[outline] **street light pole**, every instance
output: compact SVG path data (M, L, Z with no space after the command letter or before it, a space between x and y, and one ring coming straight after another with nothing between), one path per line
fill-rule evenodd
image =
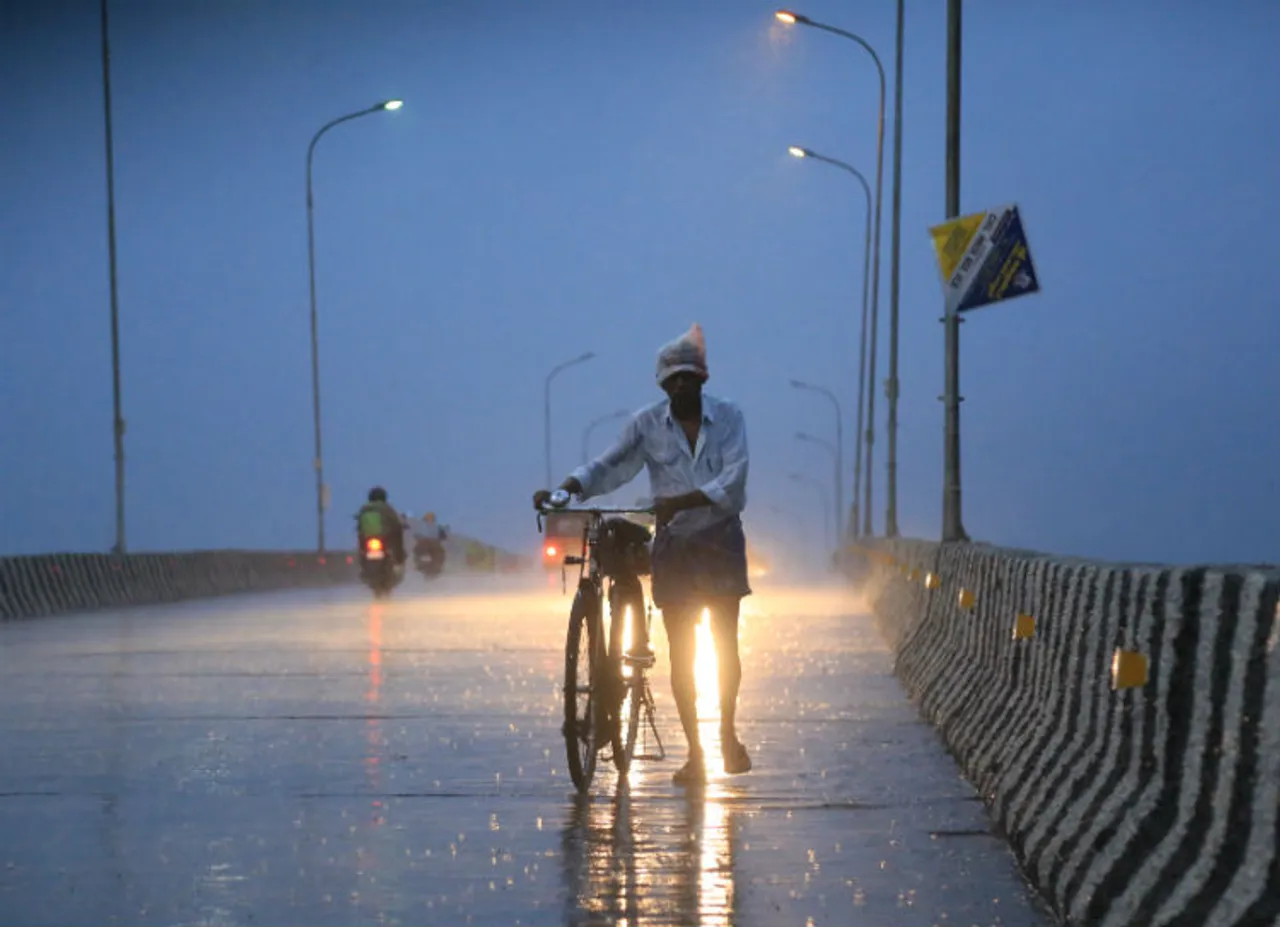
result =
M325 554L324 513L325 509L321 421L318 342L318 321L316 303L312 181L313 154L317 143L328 130L341 123L381 111L395 111L404 104L399 100L387 100L365 109L342 116L327 123L316 132L308 146L306 164L306 193L310 303L310 321L314 446L313 465L316 477L317 549L320 554Z
M805 562L799 551L805 546L805 534L800 514L792 509L784 510L780 505L768 504L764 507L775 516L769 531L780 549L781 558L785 558L786 564L799 566Z
M589 460L589 452L590 438L593 432L597 427L610 421L631 416L631 412L625 409L621 409L598 418L589 423L584 430L582 437L581 459L584 464Z
M800 433L796 436L801 440L814 440L833 450L835 471L834 481L835 501L835 524L837 544L843 543L843 520L844 499L843 490L843 451L842 410L837 396L829 389L794 379L789 384L794 388L814 392L825 396L833 404L836 421L836 443L834 448L827 442Z
M943 526L942 541L968 541L961 515L959 356L960 320L958 312L950 310L945 313L944 399L945 403ZM946 172L946 219L952 219L959 215L960 158L961 0L948 0L947 15L947 61Z
M840 496L840 453L837 447L824 439L801 432L797 432L795 438L800 441L815 444L822 447L832 455L835 467L835 478L834 482L836 494ZM835 540L837 548L841 546L842 541L840 516L840 505L838 501L834 509L836 514L835 525Z
M122 555L126 553L125 516L125 461L124 444L125 422L122 413L122 397L120 363L117 264L114 206L114 177L108 9L108 0L100 1L105 127L110 321L113 395L113 442L114 446L116 523L114 553Z
M887 401L888 407L887 434L886 514L885 535L891 538L899 535L897 515L897 453L899 378L898 374L899 356L900 231L901 215L904 26L904 0L897 0L893 164L892 215L891 224L890 319Z
M814 444L822 447L834 456L838 453L836 445L826 439L801 431L797 431L794 435L795 439L800 441Z
M552 485L551 423L551 412L550 391L551 383L555 376L569 367L586 362L595 357L594 352L587 352L580 356L562 363L553 368L547 375L544 385L544 442L545 464L545 487L549 489Z
M859 343L859 353L855 442L855 469L852 495L850 535L856 538L861 534L859 515L859 495L862 484L862 440L866 377L869 274L872 234L872 201L870 187L864 175L856 168L846 162L817 153L809 149L797 146L790 146L789 153L796 158L810 158L836 166L848 172L860 183L866 197L866 211L862 286L861 331ZM842 500L840 504L843 513Z
M886 77L881 60L871 45L859 36L846 30L819 22L787 10L780 10L775 14L777 19L787 24L802 24L841 36L857 43L871 56L879 75L879 101L877 131L876 193L874 231L874 254L872 274L871 345L867 398L868 404L865 501L864 508L864 535L872 535L872 517L871 504L873 477L872 467L874 436L875 378L878 338L878 306L880 255Z
M806 476L796 473L791 473L788 478L797 483L811 486L817 491L823 516L824 543L830 539L830 498L821 483Z

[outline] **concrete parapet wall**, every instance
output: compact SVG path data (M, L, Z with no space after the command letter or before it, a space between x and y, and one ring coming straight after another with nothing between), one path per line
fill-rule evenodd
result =
M446 551L446 571L463 570L475 572L508 572L529 566L528 558L522 557L464 535L451 535L444 544Z
M1067 924L1095 927L1178 925L1280 925L1280 616L1277 612L1280 571L1273 567L1171 567L1096 563L978 545L899 540L875 542L859 550L871 563L865 579L877 621L896 654L896 672L926 720L933 724L984 799L1030 881Z
M39 617L63 612L104 607L123 607L234 593L323 586L355 581L357 569L348 563L346 553L332 553L323 558L314 553L225 551L135 554L120 556L93 554L59 554L0 558L0 619Z
M353 552L335 550L322 557L314 552L199 551L187 552L131 554L123 556L76 553L30 556L0 557L0 620L39 617L66 612L107 607L126 607L237 593L322 587L358 582L359 575ZM446 543L446 573L504 570L512 557L501 550L462 536Z

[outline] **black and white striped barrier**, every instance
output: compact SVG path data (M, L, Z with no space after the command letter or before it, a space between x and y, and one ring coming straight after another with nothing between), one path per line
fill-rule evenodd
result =
M896 671L926 720L935 725L1007 837L1026 876L1066 923L1094 927L1211 927L1280 925L1280 570L1274 567L1172 567L1112 565L969 544L946 544L904 540L877 542L856 553L870 562L867 586L878 622L896 653Z
M63 612L104 607L122 607L244 592L325 586L355 581L358 575L349 555L340 552L321 557L315 553L210 551L204 552L133 554L119 557L95 554L62 554L0 558L0 619L39 617Z
M358 582L358 566L352 553L340 551L324 555L308 552L199 551L195 552L132 554L120 557L100 554L59 554L32 556L0 557L0 620L37 617L78 610L151 604L235 593L317 587ZM488 572L509 570L519 560L507 552L463 535L447 542L446 571L451 572Z

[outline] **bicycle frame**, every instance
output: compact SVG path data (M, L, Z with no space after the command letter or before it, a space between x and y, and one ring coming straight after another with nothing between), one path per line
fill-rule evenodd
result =
M638 593L640 613L632 613L632 623L639 623L643 640L648 641L651 612L639 582L639 575L612 575L605 570L600 553L601 534L608 516L652 514L652 508L604 507L570 507L559 505L538 508L539 531L543 529L542 516L554 512L581 512L588 516L583 532L581 556L565 555L562 561L562 583L567 585L565 566L579 565L578 597L585 586L591 590L587 597L594 603L589 619L593 637L602 643L604 663L594 669L590 689L603 684L611 691L621 691L616 705L611 697L595 702L590 723L598 733L610 716L614 718L612 740L615 764L624 775L629 768L634 752L637 725L643 712L644 720L639 727L653 731L658 753L641 753L641 759L660 760L666 756L656 724L652 696L645 671L653 664L651 655L635 656L623 652L625 626L605 628L604 614L607 601L611 616L616 621L614 591L623 583L622 602ZM571 758L570 767L580 790L585 791L593 776L595 762L577 764ZM626 737L621 739L617 728L629 695L631 699ZM566 742L571 754L577 747L566 732ZM610 578L610 595L605 594L605 578ZM596 739L593 751L598 751L605 745ZM630 579L634 579L637 587L634 592L630 589ZM570 640L574 639L573 620L571 616ZM606 674L603 678L593 675L601 672ZM566 699L570 691L566 682ZM574 688L575 695L582 689Z
M606 577L599 555L600 532L608 516L653 514L653 508L621 507L582 507L574 508L563 507L550 510L556 512L576 512L588 515L582 536L582 556L566 555L562 558L562 592L567 592L567 579L564 566L579 565L578 585L585 581L591 584L599 601L604 603L610 599L605 594L604 581ZM646 641L649 634L649 616L646 608L646 615L633 615L633 620L641 623ZM611 653L615 652L611 632L606 638L606 648ZM542 528L541 517L544 512L539 510L539 528ZM613 583L623 577L609 577ZM618 653L621 654L621 642L618 642ZM624 678L635 674L630 674L623 672Z

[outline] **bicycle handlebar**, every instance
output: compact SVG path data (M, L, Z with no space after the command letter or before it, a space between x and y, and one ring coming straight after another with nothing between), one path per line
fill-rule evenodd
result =
M655 514L654 506L643 507L589 506L569 507L570 494L562 489L557 489L551 495L549 502L538 507L538 512L543 515L564 512L570 512L605 515L612 514Z
M625 507L603 506L559 507L544 505L538 509L539 514L545 515L563 513L598 514L602 515L617 514L644 514L651 515L656 513L653 507Z

